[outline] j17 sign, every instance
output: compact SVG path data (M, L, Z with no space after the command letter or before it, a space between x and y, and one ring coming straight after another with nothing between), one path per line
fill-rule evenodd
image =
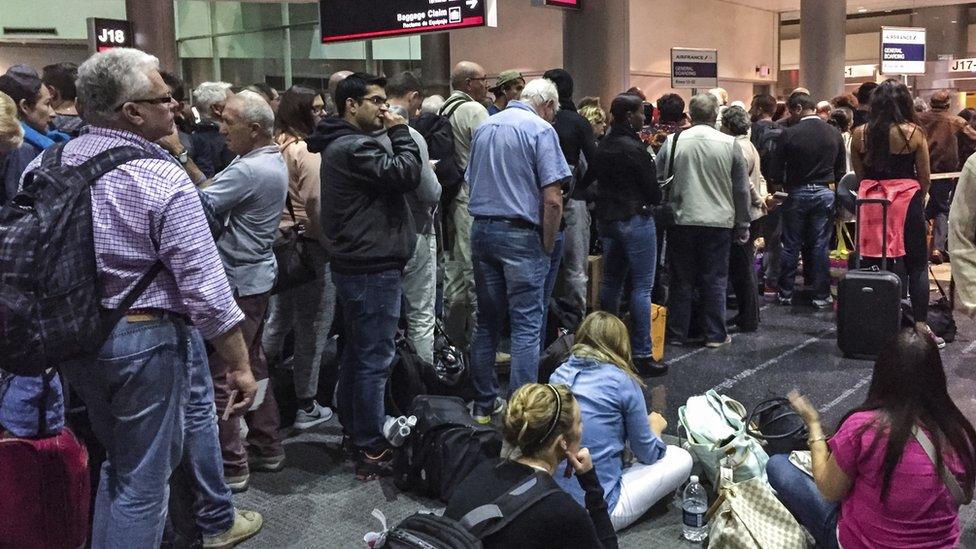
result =
M495 27L497 18L495 0L371 0L367 2L360 0L320 0L320 22L323 43L369 39L486 26Z

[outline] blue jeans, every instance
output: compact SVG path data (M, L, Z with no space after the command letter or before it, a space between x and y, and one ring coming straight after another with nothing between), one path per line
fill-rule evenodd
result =
M86 404L93 431L106 450L107 456L102 468L93 517L92 548L159 548L166 518L170 476L183 456L185 408L189 398L189 367L185 341L188 332L182 321L166 318L133 323L123 318L115 327L95 360L70 361L62 364L62 371Z
M382 430L385 418L384 397L390 366L395 355L395 336L401 308L402 272L396 268L377 273L363 274L344 274L333 271L332 276L336 286L338 301L342 309L344 342L336 391L336 405L341 423L356 447L371 452L377 452L389 447Z
M183 456L182 465L187 474L193 478L194 501L194 516L203 536L214 536L223 533L233 525L235 515L231 492L225 481L223 463L219 438L213 386L206 351L202 337L195 328L189 328L188 366L189 376L189 398L185 411Z
M770 457L766 469L769 483L776 492L777 497L796 519L802 525L812 534L820 548L827 549L840 549L836 531L840 507L839 503L826 501L819 492L813 479L790 462L788 454L779 454Z
M540 333L540 351L544 352L546 344L546 336L548 329L548 310L549 302L554 290L561 265L565 239L563 230L556 234L553 251L550 255L550 261L548 273L545 279L544 290L542 302L543 307L542 326Z
M793 298L797 265L801 249L809 250L810 254L804 256L804 261L810 262L809 271L811 279L806 282L813 287L813 299L826 299L829 295L830 278L828 254L833 225L834 192L825 186L817 185L800 185L789 190L789 196L782 206L782 238L781 267L778 285L780 297Z
M651 296L654 285L657 256L657 239L655 222L651 216L636 215L627 220L600 223L599 230L604 249L602 282L600 289L600 308L619 316L620 300L629 271L632 287L629 300L631 323L630 335L633 357L650 357L652 353L652 344L650 336L650 326Z
M471 372L475 395L475 413L487 414L493 407L493 402L500 390L494 368L495 354L507 312L511 325L511 363L509 393L528 383L537 383L540 349L540 334L544 316L542 304L546 277L551 264L550 255L544 250L539 232L533 228L516 226L503 221L476 219L472 227L471 236L478 314L471 351Z
M668 316L668 330L679 339L688 339L692 315L693 302L699 309L694 316L699 320L706 342L716 343L723 342L727 336L725 321L729 258L732 229L678 225L668 229L672 274ZM700 299L695 301L696 289Z

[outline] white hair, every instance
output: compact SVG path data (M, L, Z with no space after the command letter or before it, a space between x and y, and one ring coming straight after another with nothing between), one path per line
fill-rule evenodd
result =
M421 112L426 113L438 113L445 102L445 98L443 96L434 94L428 97L423 100L421 106Z
M274 134L274 114L266 99L260 94L256 92L248 90L244 90L234 95L241 104L241 115L244 121L251 123L257 123L269 136Z
M558 111L559 102L559 98L557 89L554 83L550 80L542 78L538 78L527 83L520 96L520 100L537 110L548 102L552 102Z
M212 118L211 108L214 104L225 101L227 97L227 92L231 89L232 84L225 82L203 82L194 89L192 95L194 105L198 110L201 117L208 119Z
M92 55L78 68L77 85L77 98L86 121L94 125L105 125L118 120L118 107L127 101L147 95L153 87L148 74L159 69L159 63L157 58L139 50L130 48L115 48L108 51Z
M689 114L693 123L701 123L714 124L718 118L719 110L718 98L710 92L700 93L692 97L689 103Z

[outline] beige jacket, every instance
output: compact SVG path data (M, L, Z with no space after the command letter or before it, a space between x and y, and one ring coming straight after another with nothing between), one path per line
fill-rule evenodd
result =
M321 190L320 179L321 155L309 152L305 141L287 134L277 136L276 141L284 158L289 174L288 196L293 206L296 221L306 225L306 235L320 240ZM279 228L283 230L291 227L294 223L286 205Z
M454 136L456 161L461 171L466 169L470 158L472 138L475 131L489 116L486 108L480 103L473 100L470 96L463 92L455 90L447 101L457 97L461 97L470 100L457 107L450 119Z
M736 136L736 142L741 150L747 166L750 183L750 219L754 221L765 215L767 211L765 203L765 198L767 194L767 186L766 181L760 170L760 165L761 159L758 151L751 141L748 135Z
M953 278L955 283L956 295L955 299L956 309L976 319L976 155L972 155L966 162L958 182L949 216L949 227L948 244Z

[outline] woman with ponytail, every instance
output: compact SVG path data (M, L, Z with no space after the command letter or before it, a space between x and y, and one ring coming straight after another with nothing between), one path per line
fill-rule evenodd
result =
M483 462L457 487L443 515L459 521L471 510L494 501L540 471L553 476L572 477L574 472L579 486L585 494L585 510L567 493L558 490L544 497L522 512L504 528L482 540L485 549L517 547L521 549L558 547L591 548L617 548L617 540L608 513L602 490L588 450L580 447L582 432L579 406L571 391L564 385L542 384L527 384L518 389L509 400L504 419L503 434L511 451L509 457Z
M689 477L693 459L688 452L676 446L667 446L659 437L668 424L657 412L648 413L643 392L644 382L634 371L627 328L619 318L599 310L586 317L578 329L569 360L553 373L549 382L564 384L572 390L581 411L584 434L582 444L589 449L603 490L614 528L618 531L630 525L666 494L670 494ZM581 504L585 494L574 484L558 479L559 484ZM625 469L624 446L628 445L636 461Z

